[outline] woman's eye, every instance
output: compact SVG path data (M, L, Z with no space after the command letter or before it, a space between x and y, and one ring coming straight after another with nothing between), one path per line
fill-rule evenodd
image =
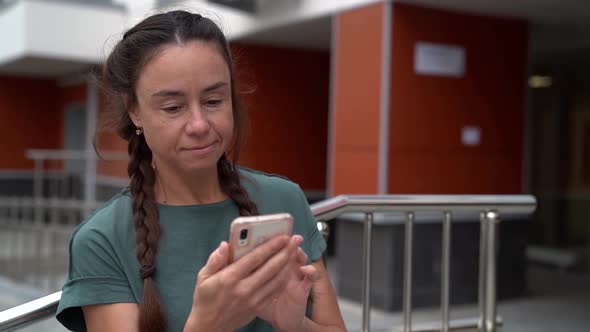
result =
M181 108L181 106L171 106L167 107L164 107L163 110L169 113L174 113L178 112Z
M207 102L207 106L213 106L211 107L218 106L220 104L221 104L222 101L217 99L211 99L213 100L208 100Z

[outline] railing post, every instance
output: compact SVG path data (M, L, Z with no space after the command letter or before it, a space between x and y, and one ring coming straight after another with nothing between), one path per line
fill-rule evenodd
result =
M481 212L481 228L480 251L480 266L479 289L479 297L480 319L479 326L482 332L496 332L496 310L497 308L496 289L496 224L499 222L498 213L494 211Z
M370 328L371 312L370 314L371 305L370 307L371 275L371 263L372 235L373 213L367 213L364 225L364 237L363 260L363 277L362 300L362 332L369 332Z
M59 172L60 174L59 166L57 160L51 159L53 160L49 160L49 172L51 172L51 176L48 176L49 184L49 199L56 199L59 197L60 177Z
M43 197L43 180L44 182L43 176L44 160L38 157L37 156L34 160L34 197L35 207L34 211L35 215L35 222L41 223L43 218L42 213L41 201Z
M413 238L413 227L415 216L413 212L407 214L405 229L405 246L404 253L405 257L404 262L404 288L403 303L404 325L404 332L411 332L412 328L412 321L411 323L412 315L412 282Z
M85 131L86 135L85 144L84 155L83 159L85 163L84 174L84 194L83 198L87 209L85 211L85 217L90 213L89 206L96 201L97 164L97 161L93 146L93 140L96 128L98 109L98 86L93 82L88 80L87 85L86 123Z
M497 257L496 246L496 227L499 221L498 214L494 211L486 213L487 224L488 222L487 250L487 267L486 271L487 275L486 280L486 308L487 312L486 315L487 319L486 323L487 327L487 332L496 332L496 314L497 310L496 277L496 261Z
M485 328L486 314L485 300L486 292L485 294L486 276L486 266L485 262L487 251L486 247L487 241L487 224L485 216L485 212L480 212L480 246L479 269L478 291L479 327L480 332Z
M450 295L450 267L451 245L451 213L447 211L444 212L443 229L442 254L441 288L441 311L442 317L441 328L441 332L449 332L449 317Z

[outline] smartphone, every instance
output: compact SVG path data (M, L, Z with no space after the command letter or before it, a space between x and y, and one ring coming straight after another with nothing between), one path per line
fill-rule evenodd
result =
M231 255L230 255L232 262L237 260L267 240L275 236L284 234L290 236L292 232L293 222L293 217L288 213L271 214L256 216L238 217L231 223L229 240Z

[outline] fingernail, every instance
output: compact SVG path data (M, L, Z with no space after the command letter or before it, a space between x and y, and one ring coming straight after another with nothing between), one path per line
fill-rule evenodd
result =
M222 241L220 245L217 250L219 255L223 257L223 255L224 257L227 249L227 246L225 241Z
M303 237L300 235L294 235L292 238L293 243L297 245L300 245L303 241Z

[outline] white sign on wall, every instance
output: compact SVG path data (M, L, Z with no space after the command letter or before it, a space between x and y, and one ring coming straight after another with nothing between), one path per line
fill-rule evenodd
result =
M481 140L481 130L479 127L473 126L466 126L462 128L461 133L461 140L463 145L468 146L476 146L480 144Z
M455 77L459 78L465 76L465 48L460 46L444 44L439 44L421 41L416 43L414 53L414 69L417 74L426 75L438 76Z

